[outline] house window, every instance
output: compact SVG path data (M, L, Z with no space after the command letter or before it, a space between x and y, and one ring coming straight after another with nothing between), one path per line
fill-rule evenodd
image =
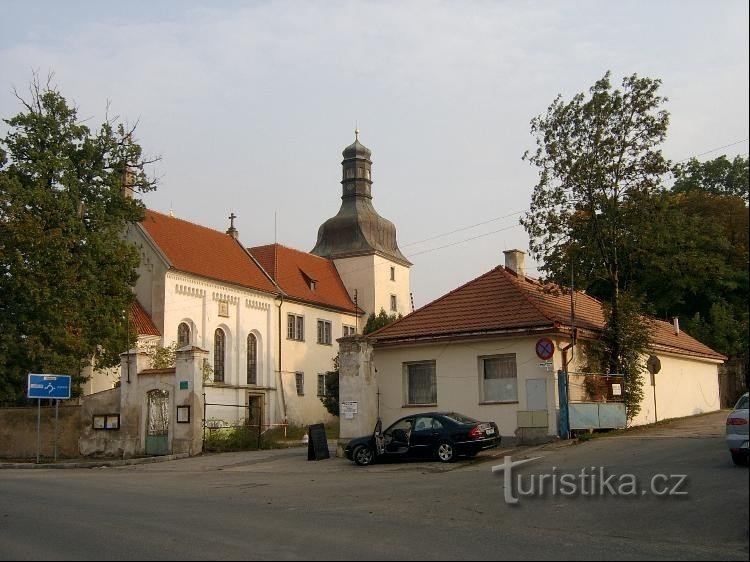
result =
M405 363L405 383L406 405L428 405L437 404L436 366L435 361L422 361L424 362Z
M220 328L215 330L214 343L214 382L224 382L226 338L224 331Z
M181 348L190 345L190 328L187 323L183 322L179 324L178 329L177 339L178 343L178 348Z
M288 339L293 340L300 341L304 341L304 318L305 317L293 314L288 314Z
M247 341L247 384L257 384L257 337L253 334L249 334Z
M323 320L318 320L317 325L317 342L320 344L331 345L331 322Z
M317 383L317 394L320 398L326 396L326 374L318 374Z
M505 354L479 358L480 364L480 373L483 402L518 402L516 354Z
M304 396L304 373L300 372L295 373L296 392L298 396Z
M395 267L390 267L390 279L391 281L395 281Z
M392 312L396 312L397 310L397 299L396 295L391 295L390 298L390 308Z
M343 335L344 337L348 337L356 335L356 330L354 326L347 325L343 325Z

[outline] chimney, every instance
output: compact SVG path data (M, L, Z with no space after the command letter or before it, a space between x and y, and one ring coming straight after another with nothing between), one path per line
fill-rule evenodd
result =
M679 318L678 317L674 317L673 319L673 323L675 335L679 336L680 332L679 322Z
M135 174L130 167L126 166L123 172L122 189L122 193L125 197L130 198L134 197Z
M505 267L513 272L520 277L525 277L525 252L517 249L504 251L505 261Z

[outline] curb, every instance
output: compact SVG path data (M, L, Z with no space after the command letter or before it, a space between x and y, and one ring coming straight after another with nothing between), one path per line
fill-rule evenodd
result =
M0 463L0 469L54 469L77 468L97 468L127 466L132 465L163 462L191 457L188 453L181 453L169 455L139 458L110 460L69 462L47 463L36 464L32 462L26 463Z

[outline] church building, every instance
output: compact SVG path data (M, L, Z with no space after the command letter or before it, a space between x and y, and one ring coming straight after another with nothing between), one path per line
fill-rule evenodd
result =
M148 325L148 330L139 329L140 339L180 348L191 346L205 350L204 387L207 425L233 425L247 419L267 427L282 424L304 425L331 420L320 399L325 392L325 373L333 370L340 337L360 334L369 314L381 311L404 315L410 312L409 262L398 249L395 225L378 214L372 204L372 152L360 143L355 130L355 141L343 150L341 206L337 215L322 223L312 253L274 244L248 248L243 245L232 214L227 232L221 232L149 209L143 222L131 226L126 235L139 249L141 256L134 307L141 321L133 326ZM111 376L94 375L87 389L111 387Z

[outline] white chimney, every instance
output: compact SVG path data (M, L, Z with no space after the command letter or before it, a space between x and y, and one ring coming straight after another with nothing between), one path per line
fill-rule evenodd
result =
M516 273L517 276L521 277L525 277L525 252L517 249L504 251L505 261L505 267Z
M673 323L675 335L679 335L680 334L679 319L678 317L674 317L673 319Z

